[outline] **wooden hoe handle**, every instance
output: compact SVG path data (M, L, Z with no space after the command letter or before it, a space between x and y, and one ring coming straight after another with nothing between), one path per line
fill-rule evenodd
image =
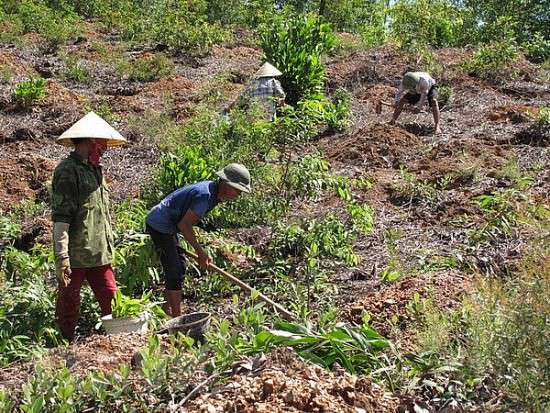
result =
M282 315L284 319L289 320L295 320L295 315L287 310L279 304L275 302L238 278L229 273L213 264L209 264L208 268L213 270L217 272L222 275L235 284L251 293L256 293L258 298L263 301L270 305L275 309ZM196 260L198 259L198 256L192 252L185 251L185 253Z

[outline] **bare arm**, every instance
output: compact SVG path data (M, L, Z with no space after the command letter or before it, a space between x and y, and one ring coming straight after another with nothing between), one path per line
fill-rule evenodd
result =
M440 112L437 100L435 98L432 104L432 112L434 120L435 128L435 132L436 134L441 132L440 123Z
M186 241L193 247L197 254L199 258L199 264L202 269L206 269L210 261L206 253L202 247L197 240L193 227L195 225L200 221L200 217L196 213L191 210L188 210L183 217L179 222L177 226L179 231L182 233Z
M396 101L395 108L392 119L390 122L390 124L394 124L398 118L402 110L406 100L405 96L402 96L399 101Z

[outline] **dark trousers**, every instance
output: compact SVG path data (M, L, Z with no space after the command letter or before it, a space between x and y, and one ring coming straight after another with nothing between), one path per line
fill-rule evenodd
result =
M168 234L159 232L147 224L146 229L147 233L151 236L155 249L155 250L159 257L163 268L166 289L171 290L181 290L186 266L186 259L182 249L178 244L177 236L174 234Z

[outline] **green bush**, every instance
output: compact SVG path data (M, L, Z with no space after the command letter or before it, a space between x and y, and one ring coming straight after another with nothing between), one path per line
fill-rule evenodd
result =
M463 23L463 19L461 15L461 10L454 6L452 1L445 0L403 0L395 3L389 10L389 14L391 18L390 32L392 37L398 41L403 48L412 48L420 46L447 47L458 45Z
M422 316L422 327L417 335L418 349L414 357L415 365L412 369L398 368L408 376L409 385L420 386L426 377L430 381L424 385L430 389L435 398L440 397L445 401L455 400L483 402L483 395L498 395L500 410L509 411L546 412L550 406L550 395L547 384L550 379L550 367L548 353L548 343L550 306L547 298L550 291L550 270L547 252L542 254L536 246L532 251L539 251L528 257L521 263L519 271L507 280L491 279L479 279L475 285L475 289L464 301L463 307L451 312L447 309L427 308ZM484 392L479 391L480 387L485 388Z
M550 38L550 17L548 13L548 5L546 0L508 0L504 1L494 0L479 1L475 0L466 0L461 2L465 8L464 29L466 40L470 43L482 42L487 43L504 40L510 38L515 38L520 43L528 42L539 34L544 38Z
M450 103L452 96L453 92L451 86L446 84L439 84L438 87L438 97L437 99L439 107L441 108L448 105Z
M216 21L226 25L236 25L253 29L257 29L262 24L266 23L276 11L276 2L273 0L227 0L223 1L208 1L208 17L210 21Z
M472 368L478 375L489 373L496 381L495 385L506 391L516 408L542 412L550 408L550 394L548 390L548 384L550 380L550 360L548 352L548 345L550 305L548 299L550 291L550 268L547 255L535 260L531 259L526 262L517 277L507 282L489 280L480 284L479 292L471 298L470 336L469 361Z
M335 2L326 2L324 10L322 10L322 17L334 26L335 30L363 34L363 37L369 39L369 45L380 44L384 38L384 20L385 0L342 0Z
M117 269L116 277L119 285L122 291L128 294L140 293L153 287L160 282L160 278L157 268L159 268L158 258L155 253L150 237L146 234L137 232L130 231L118 237L115 243L114 264Z
M126 72L130 80L136 81L149 82L159 80L160 78L168 76L174 73L175 67L172 61L163 54L161 52L154 55L136 59L123 68L123 72Z
M44 79L40 78L30 78L29 80L20 82L16 86L14 91L12 95L13 99L20 104L25 107L29 107L41 101L45 94L45 83Z
M541 63L545 61L550 59L550 39L544 37L541 33L536 33L533 37L523 43L521 47L525 54L528 59L533 62L537 63Z
M336 42L336 38L332 31L330 25L321 22L320 18L313 15L291 16L280 14L263 30L261 36L264 59L275 65L282 73L280 79L286 94L286 102L293 105L303 98L323 91L325 79L325 68L322 61L322 56L331 51Z
M273 229L272 237L270 245L270 253L275 257L285 258L292 257L300 258L306 256L311 245L316 244L318 247L318 256L335 258L351 266L356 265L359 261L359 257L353 253L353 245L357 235L352 231L348 230L338 217L328 213L324 218L318 219L308 219L303 221L299 224L294 224L287 226L281 223L276 223Z
M543 125L550 125L550 107L542 107L539 112L537 119L538 124L542 126Z
M55 290L46 284L44 275L51 265L46 254L42 251L38 250L31 255L9 247L3 254L2 261L6 262L2 271L7 271L11 280L4 282L0 291L0 365L4 365L18 359L30 357L45 346L49 347L59 345L62 339L54 324L55 300Z
M128 5L124 3L119 9L120 21L114 24L122 26L122 35L124 39L142 43L160 43L169 47L178 52L184 52L194 55L203 55L208 53L214 44L222 42L226 38L227 33L222 26L216 23L212 24L207 21L207 10L208 4L207 0L187 1L159 0L154 2Z
M65 59L66 69L63 74L64 78L75 82L82 83L89 83L91 80L90 72L89 71L83 62L74 57L68 57Z
M54 50L71 36L78 32L78 24L79 20L70 7L66 7L62 2L58 3L56 8L49 7L50 3L42 0L24 0L17 2L8 1L5 6L13 19L21 21L23 33L34 32L39 33L46 41L48 50Z
M148 200L152 203L156 203L173 191L186 185L213 178L216 170L217 164L212 157L204 156L203 148L199 146L192 146L180 145L172 152L167 153L161 156L160 160L155 172L153 184L151 189L147 195Z
M510 68L513 63L518 57L518 51L514 42L506 41L502 41L481 46L477 52L463 63L462 67L469 75L489 80L494 80L510 78L515 76L514 70Z

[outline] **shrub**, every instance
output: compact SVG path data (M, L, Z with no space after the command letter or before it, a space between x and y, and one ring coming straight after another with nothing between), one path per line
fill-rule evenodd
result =
M157 269L159 267L158 258L155 253L150 237L146 234L132 231L129 231L118 237L115 242L114 263L117 269L117 280L122 291L129 294L140 293L150 288L159 283L160 279Z
M390 30L391 36L399 42L401 46L407 48L421 46L443 47L456 46L458 42L463 22L460 10L447 0L408 0L397 2L388 10L391 17L391 23Z
M146 197L150 203L155 203L161 200L165 196L177 189L189 184L209 179L213 177L217 165L212 157L203 156L203 148L200 146L192 146L180 145L172 152L167 153L162 156L156 169L153 183Z
M56 346L63 340L54 325L54 313L55 291L46 284L43 273L36 270L42 266L39 258L30 255L10 248L4 259L10 263L9 267L19 279L17 283L9 281L3 284L0 290L0 366L18 359L30 357L45 346Z
M47 50L54 50L71 36L77 32L78 15L77 17L70 8L59 5L55 10L49 7L47 3L41 0L23 0L12 10L21 21L24 32L36 32L43 36L47 43Z
M545 125L550 125L550 107L542 107L539 112L537 119L538 124L542 126Z
M450 103L452 95L452 87L446 84L441 84L439 85L438 86L438 96L437 100L440 108L446 106Z
M121 24L123 38L131 41L149 43L157 42L167 46L179 52L184 52L194 55L203 55L208 53L213 44L220 43L225 39L227 32L218 24L210 24L207 20L207 0L187 1L160 0L146 4L123 5L119 10L120 22L115 24Z
M507 41L502 41L481 46L477 52L470 58L465 61L462 65L463 69L470 75L476 77L489 80L494 79L503 79L515 76L515 72L509 68L519 55L515 43Z
M125 71L126 71L130 80L146 82L156 81L163 77L168 76L174 73L174 69L175 67L172 61L163 54L157 53L158 54L137 59L129 64Z
M330 257L338 259L350 266L357 264L360 258L353 253L353 246L356 236L352 231L348 230L338 217L328 213L323 219L310 219L302 221L300 224L293 224L289 226L278 223L274 226L270 248L270 253L276 257L286 257L291 256L299 258L307 255L308 248L315 243L318 247L318 253L319 257Z
M30 78L29 80L21 82L17 84L12 96L14 100L20 104L25 107L29 107L39 102L45 95L45 83L44 79L40 78Z
M89 83L91 79L90 78L90 73L89 71L83 62L74 57L67 57L65 60L66 65L66 69L63 74L66 79L74 81L80 83Z
M322 191L327 189L333 186L336 180L330 173L330 166L329 162L317 156L310 155L306 155L296 164L292 166L288 174L288 190L292 191L294 196L307 198L318 199Z
M276 2L272 0L226 0L222 2L218 1L208 1L208 13L209 21L217 21L225 25L237 25L240 27L246 27L254 29L267 22L276 11Z
M549 59L550 59L550 39L546 38L539 33L536 33L532 38L522 44L521 47L527 58L531 61L535 63L541 63Z
M306 15L291 17L282 14L275 18L263 31L261 35L264 58L276 66L282 73L281 82L286 93L286 101L291 104L295 104L301 99L309 95L324 91L325 69L322 60L323 55L332 50L336 42L336 38L331 29L330 25L321 22L319 17L312 15Z
M547 298L550 291L550 268L547 256L526 261L517 278L504 282L488 280L480 283L479 290L471 299L470 333L472 338L469 351L471 367L479 374L489 372L496 381L495 385L504 388L517 408L544 412L550 405L550 395L548 391L548 383L550 379L550 365L547 342L550 331L547 317L550 312L550 306Z
M9 83L14 75L13 70L9 65L5 64L0 64L0 83Z
M385 1L381 0L371 0L367 1L361 0L344 0L342 1L325 3L325 8L321 12L323 18L334 26L335 30L362 34L364 39L368 39L367 44L372 46L381 43L384 38L384 19Z

